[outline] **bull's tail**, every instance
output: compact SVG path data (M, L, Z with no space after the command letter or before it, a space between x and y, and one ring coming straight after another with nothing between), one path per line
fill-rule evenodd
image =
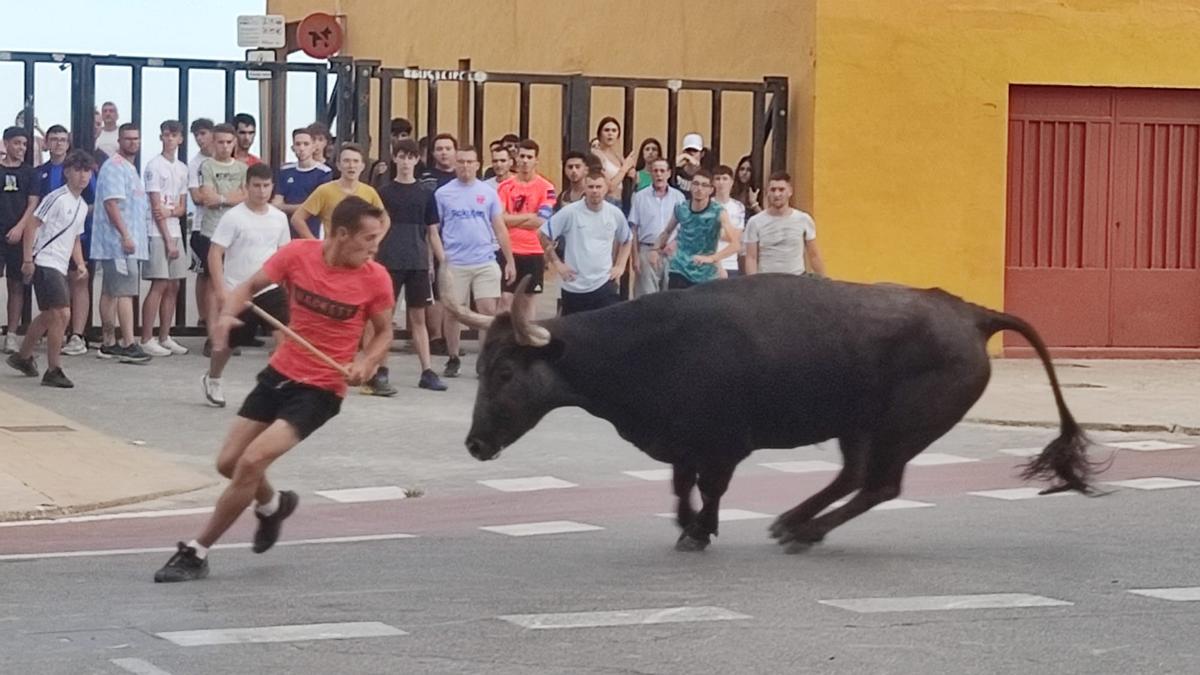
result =
M1058 482L1042 492L1047 494L1069 490L1075 490L1085 494L1092 492L1091 479L1096 467L1087 457L1086 451L1090 441L1067 407L1048 349L1033 327L1019 317L984 309L985 314L979 324L985 338L1004 330L1012 330L1022 335L1032 346L1041 360L1049 379L1060 418L1060 434L1038 455L1032 458L1025 466L1021 476L1027 480L1038 479Z

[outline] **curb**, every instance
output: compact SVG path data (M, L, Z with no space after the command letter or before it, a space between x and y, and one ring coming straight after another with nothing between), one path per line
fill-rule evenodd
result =
M1143 433L1167 433L1200 436L1200 427L1191 427L1174 424L1134 424L1112 423L1079 423L1080 428L1090 431L1109 431ZM964 418L963 422L988 425L1012 427L1055 428L1060 426L1060 421L1033 421L979 418Z
M218 484L216 481L196 487L170 490L90 503L62 506L40 507L36 509L21 511L0 511L0 522L14 521L37 520L78 514L97 510L122 506L203 490Z

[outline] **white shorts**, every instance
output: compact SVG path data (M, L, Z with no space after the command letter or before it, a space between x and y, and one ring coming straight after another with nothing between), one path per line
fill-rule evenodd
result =
M453 280L455 300L458 305L467 307L472 297L476 300L497 298L501 298L502 274L500 268L494 261L476 266L461 266L448 265L447 268Z
M142 278L146 280L173 280L184 279L187 275L190 261L182 243L182 238L177 237L172 239L179 254L175 259L168 259L164 238L158 237L149 237L149 257L142 265Z

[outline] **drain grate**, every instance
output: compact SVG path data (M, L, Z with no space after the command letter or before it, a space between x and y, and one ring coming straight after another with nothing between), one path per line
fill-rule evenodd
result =
M0 430L16 433L60 432L71 432L76 430L66 425L28 425L26 426L0 426Z

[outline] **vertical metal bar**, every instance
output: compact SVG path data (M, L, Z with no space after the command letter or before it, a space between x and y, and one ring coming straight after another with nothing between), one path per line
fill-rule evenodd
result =
M389 162L392 156L390 138L391 131L390 122L392 115L392 79L390 74L381 70L376 73L379 84L378 131L379 137L377 155L377 161ZM374 180L373 174L370 180Z
M267 83L269 102L270 123L268 127L269 137L268 158L269 166L278 167L282 165L286 156L286 151L288 135L286 111L288 70L285 64L272 73L272 79Z
M635 119L635 111L636 89L630 86L624 88L623 139L623 154L627 156L633 149L635 141L634 129Z
M135 65L131 67L131 121L139 127L143 141L143 147L145 147L146 139L157 134L150 134L142 129L143 75L141 65ZM140 152L139 156L135 158L134 164L140 172ZM135 299L135 308L137 303Z
M178 118L184 126L183 139L179 151L182 161L186 163L189 158L188 152L191 135L188 128L189 122L189 69L181 66L178 70ZM180 281L177 293L174 326L181 329L187 327L187 303L188 281L186 277ZM197 223L192 223L190 227L198 227ZM183 240L187 241L186 232Z
M722 90L718 88L712 91L710 145L710 150L720 164L721 150L722 110Z
M27 59L24 63L24 96L23 107L24 127L29 141L23 164L32 165L40 163L34 161L36 147L33 141L34 137L36 79L35 62ZM30 303L26 301L25 306L26 313L29 311ZM29 319L23 319L27 325Z
M235 114L236 100L235 102L236 92L235 88L236 72L233 67L226 67L225 72L224 94L225 98L224 105L225 119L220 122L231 123Z
M315 121L325 120L328 109L329 94L328 91L329 68L324 68L316 73L315 94Z
M353 127L353 114L355 95L354 83L356 71L353 61L349 59L340 59L336 61L337 70L336 95L336 127L335 136L338 141L343 141L351 137ZM334 159L335 148L331 147L327 153L327 159Z
M565 149L588 153L590 141L591 79L581 76L572 76L568 87L569 97L564 102L565 109L564 116L568 121L564 126L568 131L568 144Z
M458 93L458 138L465 142L467 138L472 137L471 126L472 108L470 98L472 88L470 82L464 80L459 82ZM458 68L460 72L468 72L471 68L471 58L463 58L458 60ZM475 145L480 152L479 157L483 159L482 149L478 147L478 141Z
M772 104L772 171L786 170L788 164L788 130L789 122L788 117L789 85L786 77L768 77L763 80L773 93Z
M476 81L472 85L473 121L472 127L473 133L473 142L482 156L484 141L483 137L484 131L485 97L484 83Z
M764 108L765 104L765 90L756 90L753 92L752 117L751 163L753 173L752 184L757 185L761 190L765 182L764 177L766 173L763 166L765 138L765 128L767 112Z
M353 140L369 151L370 139L369 121L370 117L370 95L372 78L375 68L379 65L379 61L358 61L355 66L356 70L355 85L355 102L354 111L355 127L353 131Z
M670 166L674 167L676 159L676 150L678 142L678 134L679 130L678 125L678 89L671 86L668 90L668 121L667 138L665 142L667 146L666 150Z
M420 80L406 80L406 93L407 99L406 116L412 124L415 132L420 137L421 121L420 98ZM409 66L408 69L417 69L419 66Z
M427 82L427 101L426 110L427 136L429 140L425 160L427 166L433 166L432 153L433 139L438 133L438 82L431 80Z
M519 128L518 135L523 139L529 138L530 129L530 110L531 86L529 82L521 82L519 86L520 87L519 100Z

